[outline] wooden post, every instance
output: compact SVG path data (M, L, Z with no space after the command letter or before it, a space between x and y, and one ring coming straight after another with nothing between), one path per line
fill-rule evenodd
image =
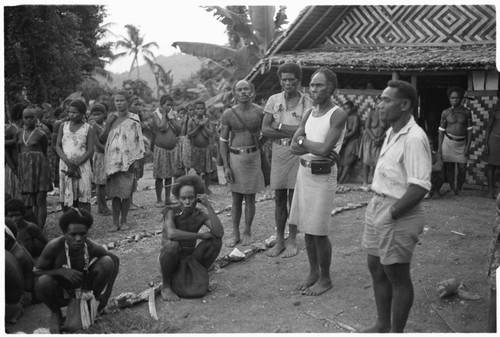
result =
M399 77L399 72L394 71L393 73L392 71L392 79L395 80L399 80L400 76Z

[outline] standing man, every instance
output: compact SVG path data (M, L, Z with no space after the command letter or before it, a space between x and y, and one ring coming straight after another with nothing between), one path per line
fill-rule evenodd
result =
M334 103L332 95L337 87L337 76L327 68L318 68L311 78L310 87L311 96L315 107L307 111L293 138L291 148L292 153L300 156L300 166L298 170L290 214L290 223L297 224L300 232L305 233L305 243L310 269L308 276L298 285L297 289L302 291L304 295L317 296L329 290L332 286L330 275L330 269L332 249L328 234L328 230L331 220L337 183L337 167L334 160L330 158L333 151L339 153L344 137L348 113Z
M160 97L160 106L153 114L153 131L155 135L155 140L153 152L153 177L155 180L155 187L158 206L163 206L162 197L162 191L165 187L165 205L170 204L170 194L172 182L172 177L177 177L183 174L182 166L181 168L182 163L178 162L176 154L176 149L178 141L178 137L182 128L180 124L176 121L176 117L173 110L173 98L167 94Z
M472 135L472 115L469 109L465 108L462 104L465 92L461 87L450 87L447 92L451 107L443 111L441 115L441 120L439 128L439 136L438 153L442 156L446 178L455 195L459 195L465 181L467 158L470 150ZM455 186L455 163L458 169L457 177Z
M220 141L220 149L223 162L226 180L231 183L232 199L232 206L231 211L233 226L233 235L227 244L230 248L242 241L243 246L252 244L251 228L255 213L255 194L264 189L264 178L262 173L259 146L259 138L263 116L262 108L251 101L255 95L253 85L245 80L240 80L234 85L233 92L237 104L223 113ZM242 212L242 203L245 199L245 228L241 238L239 226Z
M378 106L381 117L391 125L384 140L373 178L372 189L375 193L367 208L365 218L365 227L362 244L368 255L367 260L369 270L372 277L377 313L377 323L364 331L376 333L387 332L403 332L413 301L413 288L410 272L410 263L414 249L418 241L418 235L422 232L425 222L424 212L421 202L425 195L431 189L431 153L426 134L416 123L412 114L417 102L416 90L410 83L398 80L391 80L381 96L381 101Z
M491 198L496 199L495 173L496 169L500 167L500 108L497 106L495 110L491 111L486 131L485 143L483 155L483 160L487 163L486 168L486 173L489 191Z
M298 251L296 241L297 228L296 224L289 223L289 232L288 245L285 246L284 232L293 195L299 165L299 157L290 152L291 141L306 111L312 107L312 101L309 96L302 94L298 89L302 79L301 67L294 63L285 63L279 67L277 73L280 80L283 92L270 97L264 109L264 117L262 127L262 135L272 139L271 182L270 187L275 190L275 219L277 231L277 243L266 255L273 257L284 251L283 257L295 256Z

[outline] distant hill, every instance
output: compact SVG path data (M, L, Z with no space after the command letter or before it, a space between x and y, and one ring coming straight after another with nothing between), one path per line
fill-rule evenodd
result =
M193 74L201 68L201 61L196 57L189 55L179 53L174 55L166 56L161 55L156 58L156 62L162 66L167 71L172 70L174 84L178 84L181 80L188 79ZM113 79L112 83L107 82L110 87L114 87L121 88L123 81L130 79L135 81L137 74L135 68L131 73L127 72L119 73L111 73ZM145 64L139 67L140 78L146 81L151 89L156 92L156 84L154 76L147 64ZM105 82L104 78L97 79L102 83Z

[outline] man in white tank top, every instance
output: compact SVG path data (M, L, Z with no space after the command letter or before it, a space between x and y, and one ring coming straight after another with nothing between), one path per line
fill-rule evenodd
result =
M332 249L328 231L334 206L333 202L336 190L337 165L329 158L333 150L338 154L343 141L348 113L334 104L332 95L337 86L337 79L335 74L326 68L320 68L313 74L310 84L310 92L315 106L307 111L293 138L291 146L291 152L300 156L300 163L292 202L289 223L297 224L298 231L305 234L305 243L310 268L309 275L298 285L297 289L302 290L305 295L317 296L329 290L332 286L330 275L330 269Z

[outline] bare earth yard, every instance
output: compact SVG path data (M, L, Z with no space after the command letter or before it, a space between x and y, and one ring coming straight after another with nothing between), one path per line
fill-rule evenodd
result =
M113 314L102 315L88 333L157 333L166 332L189 333L249 333L350 332L368 326L375 320L376 314L370 275L366 266L366 254L360 249L365 206L335 214L331 219L330 238L333 247L331 272L334 285L333 289L318 297L303 296L295 288L309 270L304 245L303 235L299 234L299 255L288 259L267 257L264 252L256 253L245 261L235 262L210 273L210 283L214 290L201 299L183 299L176 303L163 302L158 295L156 301L159 322L150 318L147 303L141 303ZM489 292L486 278L488 265L487 251L495 218L495 202L480 191L466 189L461 196L452 196L424 201L428 223L417 247L412 264L415 298L406 331L434 333L442 332L484 332L486 327ZM161 241L160 235L154 235L116 247L113 251L121 260L120 271L112 296L127 292L139 293L148 288L148 282L161 283L161 278L156 261ZM139 191L134 196L134 202L145 207L130 212L130 221L135 224L129 232L107 233L112 218L95 215L95 225L90 231L90 238L102 244L119 242L144 231L151 233L161 230L161 209L155 207L154 183L150 167L146 166L144 178L139 181ZM257 204L257 211L252 234L259 243L274 235L274 201L259 193L258 198L265 199ZM47 327L49 312L42 303L26 307L24 315L16 325L6 325L10 332L32 333L36 328ZM479 300L464 300L456 296L441 300L436 293L437 283L453 277L465 284L468 290L481 296ZM226 209L220 215L228 237L232 230L229 209L231 202L230 190L226 186L216 185L211 187L214 194L210 198L216 210ZM337 194L335 202L338 207L367 202L373 193L356 190L357 185L347 184L347 192ZM60 213L51 213L45 231L51 239L60 233L57 223ZM58 198L52 195L49 200L50 209L55 209ZM228 255L232 249L223 246L220 256ZM435 307L447 323L437 314ZM243 251L246 247L237 247Z

